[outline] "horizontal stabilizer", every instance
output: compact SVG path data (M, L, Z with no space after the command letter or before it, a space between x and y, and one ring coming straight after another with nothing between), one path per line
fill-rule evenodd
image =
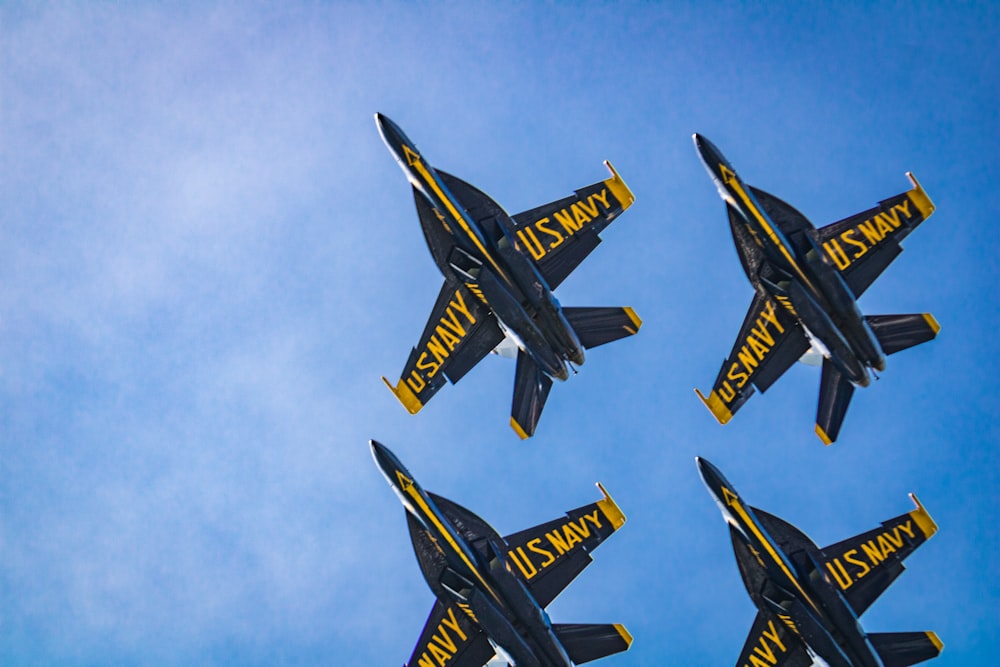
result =
M930 313L923 314L887 315L870 316L866 317L885 354L889 355L928 341L935 338L941 327Z
M574 664L581 664L627 650L632 642L632 637L623 625L617 624L553 624L553 630Z
M511 416L511 426L522 440L533 435L552 384L552 379L540 370L537 364L523 350L519 350L515 375L515 382Z
M570 324L576 332L582 345L588 349L632 335L636 334L641 326L642 321L630 307L580 307L576 308L566 307L562 309Z
M934 632L904 632L902 633L869 633L868 638L886 667L905 667L937 657L943 648L943 644Z
M816 432L825 445L829 445L837 439L842 423L854 391L854 387L846 376L828 359L824 358L822 370L820 393L816 422Z

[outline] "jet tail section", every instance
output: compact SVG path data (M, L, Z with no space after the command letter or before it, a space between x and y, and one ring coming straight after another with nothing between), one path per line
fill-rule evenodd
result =
M837 439L845 415L854 391L854 387L846 376L828 359L824 358L823 362L819 402L816 421L816 432L825 445L829 445Z
M564 307L562 310L570 324L576 332L581 344L588 349L629 336L636 334L641 326L642 322L631 307Z
M940 329L939 325L932 315L926 313L922 314L890 315L869 316L866 318L886 355L901 351L935 338Z
M562 645L573 662L578 665L627 650L632 642L632 637L622 624L553 624L553 630Z
M537 364L523 350L519 350L517 360L514 391L511 416L511 426L522 440L533 435L552 384L552 379L540 370Z
M934 632L904 632L902 633L869 633L868 638L886 667L905 667L937 657L943 648L943 644Z

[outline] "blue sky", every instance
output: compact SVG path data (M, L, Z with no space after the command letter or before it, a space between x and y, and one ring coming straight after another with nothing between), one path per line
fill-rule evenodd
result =
M623 622L636 638L631 651L604 665L734 664L754 617L719 513L696 473L696 454L718 464L750 503L790 520L824 546L912 509L906 493L915 491L942 529L862 620L869 631L936 630L947 646L937 665L992 665L1000 629L997 331L1000 324L1000 265L993 227L998 219L998 9L988 3L583 3L384 3L4 5L0 18L0 663L15 665L374 665L406 661L432 602L409 545L402 509L370 459L368 438L389 444L425 487L467 505L507 534L597 499L600 479L630 519L549 611L556 622ZM515 364L493 356L413 418L378 380L397 376L418 337L442 281L423 242L408 185L375 131L376 110L394 118L432 163L481 187L514 214L606 177L600 161L610 159L637 196L637 204L604 233L605 242L557 291L565 305L632 305L645 322L639 336L592 352L579 375L554 387L535 438L521 443L507 425ZM734 253L724 209L689 140L696 130L715 141L748 182L783 197L821 226L907 189L906 170L917 174L938 211L904 243L905 251L860 302L866 314L931 311L943 326L938 340L892 357L881 380L856 394L838 443L825 449L812 433L819 372L800 365L721 428L691 391L710 387L753 295Z

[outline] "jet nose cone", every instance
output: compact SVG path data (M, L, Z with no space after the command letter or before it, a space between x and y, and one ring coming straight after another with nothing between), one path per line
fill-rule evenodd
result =
M395 483L397 471L405 470L396 456L385 446L375 440L371 440L370 443L373 458L383 474L390 483Z
M706 459L700 457L696 457L696 462L698 466L699 472L705 484L714 495L718 496L722 495L721 489L729 486L728 482L719 469Z
M702 135L695 133L693 136L693 141L697 151L705 164L711 167L715 168L720 164L729 165L717 147L712 142Z

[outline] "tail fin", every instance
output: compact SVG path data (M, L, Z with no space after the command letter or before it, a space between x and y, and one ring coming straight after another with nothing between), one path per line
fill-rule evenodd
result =
M937 657L943 648L943 644L934 632L904 632L902 633L869 633L868 638L886 667L905 667Z
M941 327L930 313L923 314L889 315L870 316L866 317L886 356L931 340L935 338Z
M627 650L632 642L632 637L626 629L621 624L553 624L553 630L574 664L578 665L616 653Z
M536 363L522 349L518 353L511 416L511 426L522 440L533 435L552 384L552 379L540 370Z
M576 332L582 345L588 349L632 335L636 334L641 326L642 322L631 307L564 307L562 310L570 324Z
M823 362L819 402L816 421L816 432L825 445L831 445L837 438L846 412L854 391L854 387L851 383L836 367L829 359L824 358Z

